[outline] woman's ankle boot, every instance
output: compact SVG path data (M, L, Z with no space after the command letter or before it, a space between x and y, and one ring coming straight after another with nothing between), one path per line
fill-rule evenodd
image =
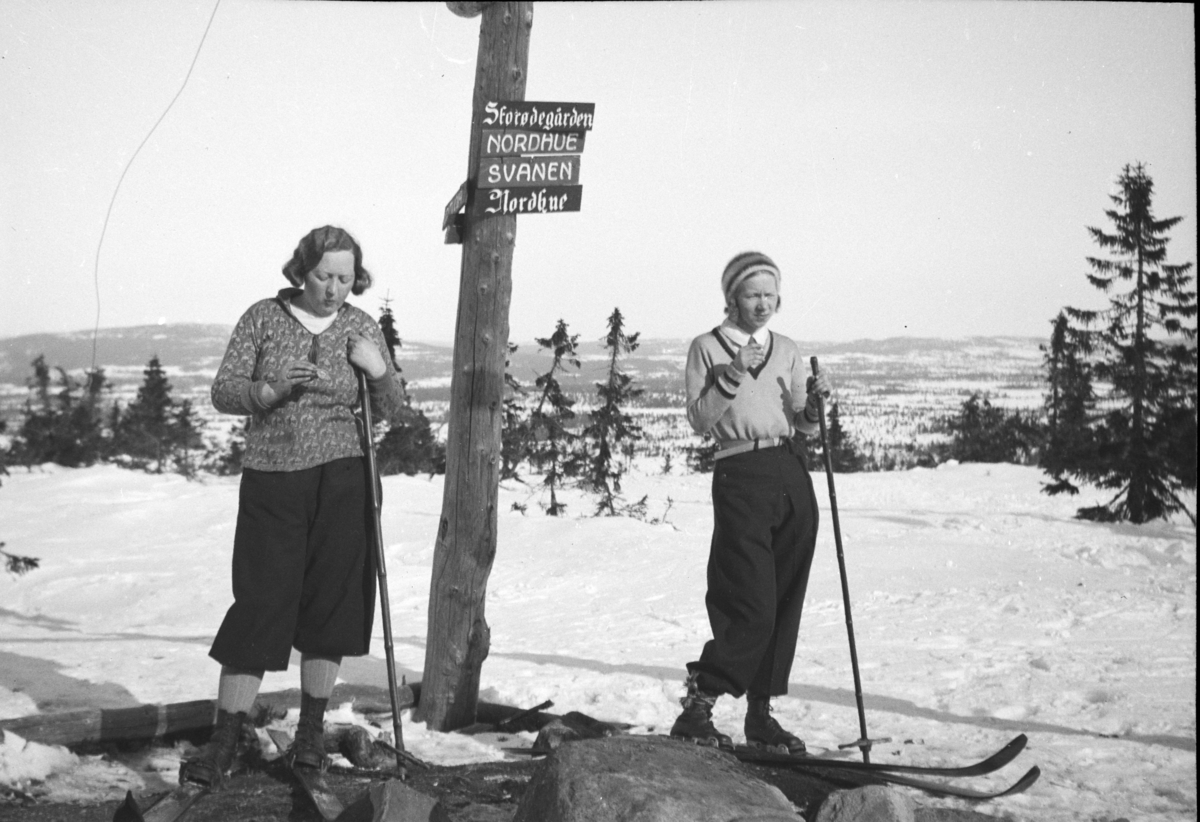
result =
M747 744L753 746L795 755L806 753L805 743L794 734L782 728L777 721L771 716L770 697L751 695L747 694L747 710L744 727Z
M184 761L180 767L179 783L193 782L213 787L219 786L231 769L236 757L238 743L246 717L246 712L230 713L224 710L219 710L216 724L212 737L197 755Z
M681 703L683 710L675 722L670 732L671 737L682 739L727 750L734 750L732 738L716 729L712 722L712 711L719 694L704 691L699 687L696 674L688 676L686 684L687 692Z
M292 766L322 769L326 763L324 743L324 716L328 699L314 697L302 692L300 717L291 753Z

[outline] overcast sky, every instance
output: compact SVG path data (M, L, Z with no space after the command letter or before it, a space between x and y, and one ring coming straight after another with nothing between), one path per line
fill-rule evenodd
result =
M1171 262L1196 260L1195 14L1191 4L1059 2L748 2L535 3L526 99L595 103L595 124L582 157L582 211L518 217L510 339L522 345L549 334L560 317L585 338L598 338L614 305L645 338L693 337L721 320L720 272L731 255L752 248L772 256L783 269L783 308L774 328L799 339L828 341L897 336L1045 335L1062 305L1099 306L1103 300L1085 281L1089 225L1108 227L1103 213L1122 165L1142 160L1155 181L1157 216L1184 216L1168 249ZM285 285L279 268L308 229L332 222L358 237L377 285L354 302L374 314L389 295L404 339L449 342L454 334L461 247L442 244L441 211L466 175L471 97L480 20L454 17L443 4L214 0L0 0L0 337L34 332L91 330L97 315L103 328L162 322L234 322L251 303ZM165 110L166 116L127 170L101 247L102 226L123 170ZM170 111L215 8L216 14L187 84Z

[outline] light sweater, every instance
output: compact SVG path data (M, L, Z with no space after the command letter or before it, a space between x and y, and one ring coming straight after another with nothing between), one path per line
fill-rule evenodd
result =
M296 289L284 289L274 298L261 300L250 307L236 325L210 392L215 409L227 414L251 415L246 434L245 467L265 471L297 471L345 457L364 456L355 411L358 406L358 378L347 356L347 335L353 331L370 338L380 349L387 371L380 379L367 380L374 419L394 421L403 404L398 378L380 328L368 313L344 303L327 329L315 336L293 315L290 300L301 292ZM264 409L256 399L255 384L276 380L290 362L308 359L324 372L322 378L295 388L280 404Z
M731 366L742 344L749 341L746 334L722 325L694 339L690 345L685 372L688 422L698 434L710 433L719 442L777 437L790 438L797 431L809 436L819 425L806 420L803 413L807 400L805 363L795 342L786 336L768 331L764 362L757 368L740 375Z

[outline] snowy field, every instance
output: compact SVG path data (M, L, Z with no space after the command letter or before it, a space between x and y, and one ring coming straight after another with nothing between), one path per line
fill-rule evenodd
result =
M1098 491L1067 500L1038 494L1042 475L1030 467L950 464L935 469L836 477L870 735L895 740L876 748L872 759L934 764L974 759L1026 731L1030 746L1013 765L974 784L1002 784L1038 763L1044 776L1028 793L975 807L982 812L1023 820L1196 820L1196 533L1185 517L1144 526L1087 524L1071 518L1076 507L1105 500ZM229 565L238 480L185 481L104 467L76 470L48 466L31 472L16 468L0 489L0 539L11 553L41 558L41 568L18 578L0 576L0 718L60 710L214 698L218 666L205 655L229 601ZM635 732L665 733L678 711L685 663L696 657L709 632L702 598L711 516L707 475L660 475L661 460L626 480L626 498L646 497L650 521L588 517L593 503L569 493L567 518L545 517L536 492L516 483L502 488L498 551L487 597L493 647L483 669L483 699L525 707L552 698L557 713L571 710L635 725ZM777 701L777 716L815 747L829 748L857 738L858 726L825 481L815 478L824 518L789 695ZM435 523L441 510L442 478L386 477L383 514L397 660L411 682L421 676ZM162 750L150 764L158 775L23 743L10 733L0 747L0 782L54 800L115 795L173 777L179 754ZM417 756L444 763L496 758L501 752L472 738L428 732L421 724L405 723L406 743ZM381 628L377 623L373 658L347 661L345 680L385 686ZM723 698L716 708L717 725L739 739L744 702ZM297 667L267 675L264 692L299 686Z

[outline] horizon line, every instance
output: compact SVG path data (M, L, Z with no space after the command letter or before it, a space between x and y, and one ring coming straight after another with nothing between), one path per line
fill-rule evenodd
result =
M858 337L836 340L831 339L813 340L793 338L796 342L824 345L835 345L859 342L881 342L891 340L925 340L958 341L981 339L1016 339L1041 340L1045 338L1030 334L1012 333L993 333L945 336L933 335L895 335L883 337ZM89 337L96 333L130 330L192 326L218 327L231 330L235 324L229 323L180 321L167 323L147 323L135 325L80 329L73 331L39 331L0 337L0 344L26 337L43 336L73 336L84 335ZM438 340L407 338L401 335L402 344L412 343L436 347L453 348L454 340ZM661 336L657 337L639 336L639 342L658 341L689 341L698 335L693 334L685 336Z

